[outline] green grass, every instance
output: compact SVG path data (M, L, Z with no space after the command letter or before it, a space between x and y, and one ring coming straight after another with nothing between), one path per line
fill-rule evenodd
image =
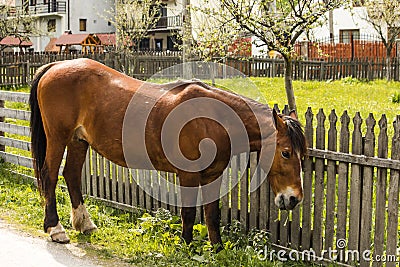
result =
M342 115L343 111L347 110L351 119L359 111L364 119L372 112L377 120L382 114L386 114L389 122L392 122L396 115L400 115L400 104L391 102L393 94L400 94L400 82L389 82L381 80L377 80L368 82L362 82L355 79L347 78L338 81L310 81L306 82L300 81L293 81L293 85L296 99L299 116L302 120L308 107L312 108L314 114L317 114L319 108L324 108L325 115L329 115L332 109L336 110L338 116ZM258 86L270 105L277 103L282 107L287 102L284 87L283 78L277 78L270 79L262 78L252 78L251 80Z
M69 195L57 187L57 204L60 220L74 244L84 250L87 254L107 260L113 260L118 259L136 266L314 266L306 263L296 262L264 261L257 256L258 251L269 245L268 234L263 231L254 231L247 235L242 232L240 224L236 223L228 227L223 228L223 240L225 249L219 253L215 253L207 238L207 231L205 226L200 224L195 225L194 240L188 247L180 238L181 230L180 218L175 216L164 210L159 210L152 215L138 211L134 212L125 212L108 207L98 202L89 199L85 200L87 208L99 230L91 235L84 235L73 230L69 221L70 209ZM43 219L43 201L34 185L11 173L6 169L14 167L3 163L0 167L0 218L5 219L24 230L40 236L45 236L42 231Z

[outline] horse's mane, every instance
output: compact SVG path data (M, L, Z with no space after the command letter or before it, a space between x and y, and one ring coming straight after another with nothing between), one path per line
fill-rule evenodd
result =
M307 154L307 144L304 133L301 123L297 120L296 120L289 116L281 115L280 116L284 121L287 126L288 129L287 134L292 142L292 146L295 152L299 154L301 158Z

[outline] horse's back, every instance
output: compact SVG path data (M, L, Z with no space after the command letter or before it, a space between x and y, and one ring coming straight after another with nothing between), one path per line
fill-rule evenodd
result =
M101 154L117 163L124 165L122 150L122 126L124 114L135 89L140 86L143 82L129 77L91 59L76 59L58 62L51 67L39 82L38 91L38 100L46 130L47 124L47 134L65 132L68 139L78 138L86 141Z

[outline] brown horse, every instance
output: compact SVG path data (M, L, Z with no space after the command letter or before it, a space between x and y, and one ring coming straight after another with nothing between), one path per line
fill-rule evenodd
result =
M265 141L261 132L261 124L266 125L274 138L270 161L261 155L259 160L261 167L268 171L268 178L273 191L276 195L275 202L280 209L293 209L303 198L301 175L301 159L306 150L304 134L293 113L289 116L279 115L264 105L223 90L209 87L199 82L178 82L169 87L157 100L146 120L146 127L141 140L135 142L144 142L148 157L154 169L177 173L181 186L188 188L202 188L215 181L223 173L233 153L239 153L243 150L260 151ZM44 229L55 242L65 243L70 241L57 215L55 188L57 183L59 169L66 147L67 155L63 175L67 183L72 205L71 223L75 229L84 233L89 233L97 229L84 206L81 190L81 171L89 145L100 154L118 165L132 167L124 157L123 136L123 122L131 99L136 95L150 99L155 92L163 91L163 85L147 84L142 81L128 77L95 61L87 59L77 59L48 64L38 70L33 81L30 96L32 143L32 154L34 159L35 173L38 180L40 190L45 199L45 210ZM201 156L201 145L203 139L211 139L216 150L213 160L209 165L198 171L190 171L182 169L171 163L164 153L161 140L163 123L174 108L186 101L198 98L216 99L236 112L245 127L248 140L247 148L239 145L236 151L231 151L230 137L222 125L210 119L200 117L189 121L181 130L178 137L174 137L166 143L177 142L182 154L193 162ZM202 190L203 199L212 199L204 205L205 217L211 244L221 244L219 227L219 198L213 199L208 194L218 195L220 183L212 190ZM198 196L192 193L182 194L182 203L181 214L183 227L182 236L187 243L191 242L196 208L190 204ZM141 153L136 153L134 164L136 168L148 168L141 164ZM141 108L148 101L139 101L139 117ZM212 111L212 106L202 108ZM146 90L138 91L143 85Z

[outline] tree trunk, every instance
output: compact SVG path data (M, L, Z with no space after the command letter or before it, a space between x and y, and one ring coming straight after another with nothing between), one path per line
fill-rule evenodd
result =
M386 77L387 81L390 81L392 78L391 61L391 54L392 46L388 46L386 49Z
M190 4L190 0L183 0L182 5L183 3L183 10L182 14L183 18L183 38L182 43L183 41L182 61L184 65L183 66L183 78L188 80L189 79L193 78L192 69L191 70L192 65L190 64L184 64L190 62L190 48L192 40L192 30L191 19Z
M288 58L284 57L285 69L285 77L284 75L285 83L285 87L288 103L289 109L291 110L295 110L297 115L297 110L294 93L293 88L292 80L293 72L292 73L293 67L293 63L291 58Z
M329 33L330 39L330 43L333 44L334 42L334 27L333 14L333 10L330 10L328 14Z

